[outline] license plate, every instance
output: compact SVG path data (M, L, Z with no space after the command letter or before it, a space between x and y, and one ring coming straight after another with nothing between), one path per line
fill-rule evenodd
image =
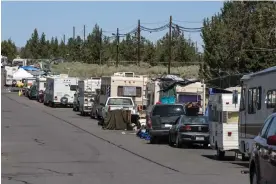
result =
M196 140L202 140L203 142L204 138L205 137L196 137Z

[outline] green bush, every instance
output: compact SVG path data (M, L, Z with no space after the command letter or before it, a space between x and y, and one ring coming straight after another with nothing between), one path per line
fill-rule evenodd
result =
M136 65L125 65L127 66L119 65L117 69L115 66L101 65L93 64L89 64L77 62L64 62L66 63L62 63L55 65L52 66L52 71L58 73L68 73L69 71L69 76L82 78L95 77L105 76L109 76L116 72L133 72L138 75L146 75L153 76L159 74L166 74L167 72L167 67L165 66L150 66L149 64L145 63L141 63L140 67ZM180 74L181 77L191 78L195 78L198 77L199 66L195 65L194 65L189 66L173 67L171 69L171 74Z

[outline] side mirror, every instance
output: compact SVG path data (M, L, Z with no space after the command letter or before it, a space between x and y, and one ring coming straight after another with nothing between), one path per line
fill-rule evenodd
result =
M267 144L272 146L276 146L276 135L274 135L269 137L268 136L267 143Z

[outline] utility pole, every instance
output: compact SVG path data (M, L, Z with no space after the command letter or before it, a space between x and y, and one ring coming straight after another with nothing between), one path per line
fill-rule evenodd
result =
M138 27L137 31L138 41L137 54L138 66L140 66L140 48L141 34L140 24L140 20L138 20Z
M73 38L75 41L75 27L73 25Z
M116 62L116 67L118 67L119 59L119 28L117 28L117 36L116 34L117 38L117 49Z
M63 40L64 44L66 44L65 41L65 33L63 36Z
M168 70L168 74L170 74L171 63L172 57L172 51L171 46L172 48L171 44L172 40L172 16L170 16L169 29L169 55Z
M84 42L86 38L86 26L84 24L84 32L83 35L84 33L83 37Z

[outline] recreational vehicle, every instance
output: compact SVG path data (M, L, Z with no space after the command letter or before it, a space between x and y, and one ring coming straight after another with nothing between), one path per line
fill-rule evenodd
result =
M144 92L143 91L144 87L146 84L146 80L144 76L135 76L133 72L119 72L113 74L115 75L106 77L102 77L101 82L101 88L100 103L104 104L108 98L109 97L132 97L135 104L137 105L138 109L142 109L143 103L143 96Z
M252 150L253 143L253 139L257 136L260 130L263 125L266 118L271 114L276 106L276 83L272 81L276 79L276 66L275 66L258 72L246 75L241 78L241 84L242 86L240 103L239 122L239 149L243 156L243 158L249 157Z
M13 82L13 75L18 69L18 67L14 67L6 66L4 70L4 85L7 86L12 86Z
M12 62L12 66L27 66L27 59L25 59L15 58Z
M78 92L79 110L81 113L81 115L85 115L90 112L91 112L92 104L93 101L96 94L96 90L101 88L101 79L99 78L95 78L95 77L93 78L79 81L78 84Z
M212 94L209 96L208 105L209 130L210 133L209 140L211 148L217 150L217 157L221 160L224 156L226 151L232 151L236 152L239 150L238 131L239 104L238 101L240 99L240 95L236 91L233 93L230 91L226 91L228 92Z
M54 77L52 78L47 78L46 81L46 87L44 95L44 104L49 106L54 107L57 105L68 106L72 106L73 104L73 100L74 96L77 86L77 78L69 77Z

